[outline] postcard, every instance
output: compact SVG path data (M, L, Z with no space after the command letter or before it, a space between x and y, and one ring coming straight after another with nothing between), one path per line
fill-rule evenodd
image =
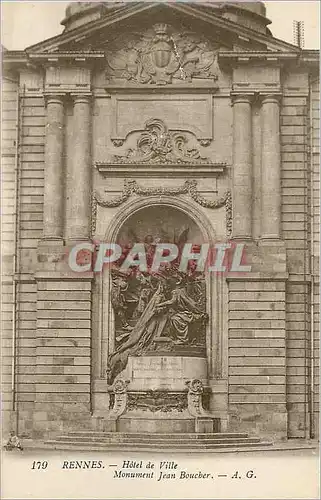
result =
M129 1L119 2L2 2L2 402L2 499L127 499L319 499L319 236L320 226L318 2Z

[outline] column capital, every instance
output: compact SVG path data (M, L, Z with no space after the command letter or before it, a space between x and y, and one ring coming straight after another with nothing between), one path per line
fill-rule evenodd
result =
M90 103L92 98L92 94L90 93L83 94L77 93L70 93L70 97L71 97L74 103L83 103L88 104Z
M241 103L252 104L255 98L255 93L251 92L246 92L242 93L238 92L231 92L232 105Z
M260 92L259 97L261 104L273 103L274 104L280 104L280 99L281 101L282 94L278 92L279 93L261 93Z
M59 104L63 105L65 100L66 94L64 93L45 93L44 96L46 105L51 104Z

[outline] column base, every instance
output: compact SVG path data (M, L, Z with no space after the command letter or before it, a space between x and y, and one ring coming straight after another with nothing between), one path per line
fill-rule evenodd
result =
M284 242L280 238L274 237L261 237L258 241L260 246L284 246Z
M230 239L230 241L243 242L250 242L254 241L252 237L253 236L236 236L232 235Z
M48 239L43 238L43 239L39 241L37 251L37 271L57 271L65 266L65 256L66 254L63 239L53 238Z
M65 244L67 248L73 247L79 244L86 243L92 243L92 239L88 237L77 237L75 238L68 238L65 240Z
M39 247L58 246L64 247L64 242L63 238L53 237L44 237L39 241L38 246Z

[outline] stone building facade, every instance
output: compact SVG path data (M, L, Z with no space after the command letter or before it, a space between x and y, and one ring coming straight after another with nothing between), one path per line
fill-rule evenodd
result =
M163 405L177 405L188 379L201 379L216 430L241 431L274 438L311 438L318 434L319 328L319 113L318 52L296 47L271 36L263 3L73 3L67 8L64 33L21 51L4 52L2 177L3 195L3 402L5 429L26 437L44 439L72 430L137 430L191 432L189 418L171 418L169 410L153 425L153 405L138 416L125 409L116 427L110 426L112 401L120 395L107 384L108 359L117 348L117 312L112 303L113 279L108 269L101 273L71 271L65 256L79 242L118 241L125 230L144 234L188 229L193 238L212 243L226 241L244 243L251 272L238 275L228 272L204 277L207 323L203 325L204 351L162 352L130 356L122 377L130 380L127 390L134 406L150 391L165 391Z

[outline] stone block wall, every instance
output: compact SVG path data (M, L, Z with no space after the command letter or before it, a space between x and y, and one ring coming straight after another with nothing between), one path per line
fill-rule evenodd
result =
M43 96L30 96L22 78L20 82L20 161L19 165L20 175L19 190L20 194L19 199L20 206L19 219L19 244L18 248L19 256L19 271L17 289L18 314L17 331L17 368L19 375L16 381L17 402L18 404L16 417L18 422L20 432L26 435L32 435L34 426L34 419L36 388L36 330L37 288L34 279L34 272L36 264L36 250L43 231L43 202L44 168L45 126L45 101Z
M289 275L286 290L287 362L287 387L288 437L307 437L308 422L312 419L311 411L317 411L317 407L311 408L311 396L310 387L312 366L311 361L312 352L311 339L311 320L315 323L316 336L313 347L318 348L318 335L317 316L311 319L311 287L311 252L316 254L315 243L311 246L311 226L313 224L314 242L318 241L319 226L316 209L320 202L316 201L319 182L316 172L311 173L319 159L313 152L311 164L311 137L313 145L312 150L316 145L317 125L313 117L317 103L312 89L312 94L309 99L308 94L295 97L284 97L281 113L282 165L282 224L283 236L287 250L287 262ZM314 198L315 212L311 221L311 193ZM318 364L318 350L314 354L314 364ZM319 263L315 262L315 274ZM311 191L311 180L314 186ZM314 376L315 383L317 371Z
M36 347L36 367L33 379L35 386L35 412L34 435L41 436L47 431L56 431L63 428L63 422L69 421L75 425L79 426L83 416L88 417L90 411L91 367L91 283L73 280L59 279L55 280L38 280L37 287L37 312Z
M2 79L2 145L1 150L2 172L1 178L2 182L2 235L1 248L2 288L1 292L2 302L1 327L2 355L1 371L2 381L2 404L4 427L10 426L12 406L12 356L13 352L12 333L14 310L13 298L14 246L15 238L14 234L15 220L15 181L17 157L17 132L19 108L18 103L18 84L16 74L8 73Z
M47 281L35 279L35 272L42 267L55 271L59 264L50 250L37 252L43 233L44 153L45 141L45 101L43 96L32 90L33 78L29 75L22 75L19 82L14 80L16 75L8 75L9 79L4 81L4 133L2 145L4 224L4 235L2 244L3 280L3 298L2 335L4 410L5 429L15 428L17 422L20 435L39 437L48 431L60 429L63 421L74 422L85 414L88 419L90 404L91 334L91 283L60 279ZM16 276L16 306L13 310L14 255L15 183L17 186L18 199L17 212L17 242L16 255L19 272ZM15 365L14 390L12 390L13 344L13 313L16 317L15 328ZM15 182L16 167L20 175Z
M319 401L320 395L319 390L320 374L319 370L320 358L320 354L319 350L320 344L320 253L320 89L319 76L312 78L311 87L310 106L311 144L310 157L312 168L312 173L310 189L313 195L313 208L312 212L313 216L312 222L313 226L313 259L312 263L313 267L313 292L312 296L314 313L313 323L314 329L314 389L314 427L315 435L319 436Z
M36 328L37 290L33 275L36 262L36 249L42 234L44 160L45 109L43 97L26 97L26 90L21 81L13 86L12 82L7 102L11 104L11 113L7 120L11 129L18 127L17 144L17 152L15 156L12 145L11 158L11 178L10 199L5 201L5 210L10 210L13 218L15 210L14 186L15 182L15 166L18 171L16 184L17 194L17 210L16 227L17 235L16 258L18 273L15 277L16 284L15 333L15 371L14 390L10 397L10 408L15 410L10 419L10 425L14 428L16 419L21 422L23 431L27 433L31 432L33 427L33 415L35 400L36 338L35 334ZM12 220L11 231L10 248L6 249L4 257L6 264L8 256L11 260L9 265L10 279L13 280L14 225ZM10 321L10 346L8 355L12 354L12 347L13 325ZM13 297L13 285L8 285L9 296ZM9 140L13 141L13 137L9 135ZM10 366L13 360L10 355ZM8 367L4 370L9 371Z
M257 280L251 281L230 281L229 286L229 413L231 430L236 431L240 429L260 435L268 434L277 437L285 437L287 430L286 399L286 362L285 358L286 340L285 315L285 282Z
M308 100L306 95L298 97L284 97L282 102L281 117L282 190L282 234L286 245L289 276L286 289L286 311L287 345L286 357L287 365L287 389L288 433L289 437L305 437L305 432L308 415L308 367L309 331L308 286L309 267L308 226L308 166L307 161L308 131Z

